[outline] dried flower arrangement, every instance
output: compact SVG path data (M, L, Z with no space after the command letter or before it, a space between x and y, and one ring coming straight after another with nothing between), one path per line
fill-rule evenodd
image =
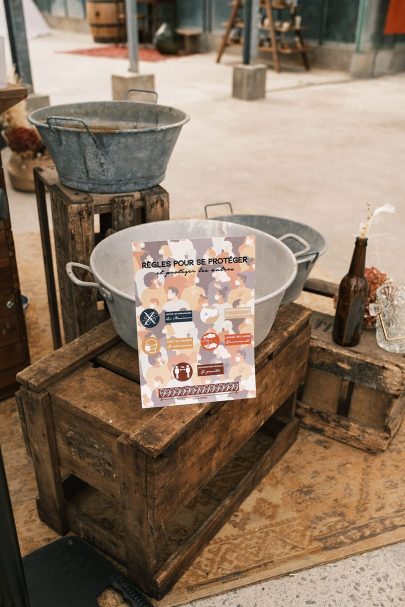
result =
M3 114L3 137L13 153L10 158L8 165L8 171L12 185L15 189L25 191L34 191L33 170L34 166L47 166L51 164L51 159L41 138L36 128L29 124L27 117L26 103L23 101L8 110Z
M376 303L376 297L377 289L384 284L387 280L387 274L373 266L365 268L365 276L368 282L369 286L369 291L367 300L366 304L366 308L364 322L364 328L371 329L375 328L376 322L376 317L370 314L370 304Z

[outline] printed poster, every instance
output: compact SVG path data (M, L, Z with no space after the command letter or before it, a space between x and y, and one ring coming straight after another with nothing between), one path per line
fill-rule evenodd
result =
M221 237L132 243L132 249L135 277L135 295L142 406L146 408L176 405L202 404L207 402L253 398L256 394L254 346L255 248L255 236L248 235L244 237Z

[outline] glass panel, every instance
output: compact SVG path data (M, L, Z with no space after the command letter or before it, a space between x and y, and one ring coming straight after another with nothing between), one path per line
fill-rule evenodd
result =
M68 12L68 16L74 18L78 18L83 19L85 16L85 10L84 1L82 0L66 0L67 2Z
M51 0L36 0L36 3L38 7L41 11L50 13L51 9Z
M63 16L61 17L67 16L67 8L65 5L65 0L51 0L51 9L50 11L52 15L59 16Z
M178 14L179 22L179 27L194 27L203 28L203 0L178 0L177 5Z
M302 22L305 29L305 38L314 40L344 42L347 43L354 43L359 3L359 0L301 0L299 3L299 10L302 16Z
M228 21L230 14L231 8L229 0L212 0L212 31L222 31L224 28L223 23Z

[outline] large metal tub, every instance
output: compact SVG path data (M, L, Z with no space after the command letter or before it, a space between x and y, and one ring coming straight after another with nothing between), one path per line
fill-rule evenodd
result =
M286 244L296 257L298 265L297 277L286 291L282 303L284 304L289 303L298 298L301 293L305 283L319 256L323 255L327 248L325 239L321 234L311 227L307 225L287 219L264 215L246 215L242 214L238 215L231 214L222 216L215 217L214 220L226 221L260 230L281 240ZM208 206L218 206L216 205L206 205Z
M209 238L217 236L243 236L253 233L256 237L256 286L255 309L255 345L260 344L270 331L278 309L286 290L295 278L297 271L297 261L289 248L277 239L261 231L226 222L185 220L173 221L169 220L143 224L120 231L106 238L97 245L91 254L90 267L72 262L67 264L67 272L74 283L80 286L98 288L107 303L116 331L124 341L137 350L135 314L134 279L131 244L134 241L174 240L192 238ZM74 273L74 267L87 269L93 273L95 281L90 283L79 280Z
M39 109L30 114L29 119L37 128L55 163L61 183L71 188L90 192L105 193L126 192L146 189L156 186L164 179L168 162L182 127L189 119L188 115L175 108L158 104L127 101L112 101L110 102L94 102L58 105Z

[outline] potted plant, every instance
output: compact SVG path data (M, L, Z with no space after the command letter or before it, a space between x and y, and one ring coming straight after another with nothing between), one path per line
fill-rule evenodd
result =
M40 136L36 128L30 125L27 119L26 105L24 101L9 109L3 116L3 137L10 148L12 153L7 165L7 169L12 186L17 190L29 192L34 192L34 187L33 168L39 166L48 166L52 165L52 161Z

